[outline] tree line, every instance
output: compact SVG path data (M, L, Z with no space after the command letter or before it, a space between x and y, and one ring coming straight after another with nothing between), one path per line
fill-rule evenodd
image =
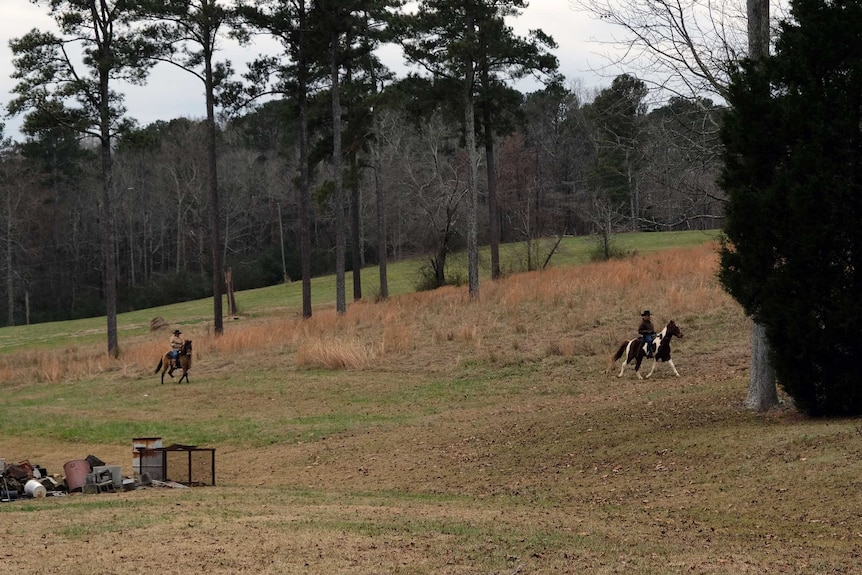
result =
M55 318L107 313L108 352L117 355L116 310L212 294L215 332L220 334L224 263L239 268L239 288L301 277L304 317L311 316L311 274L336 272L338 312L346 310L345 272L353 271L355 299L363 296L358 278L365 264L376 263L380 271L379 297L387 297L386 260L419 255L426 261L425 286L433 287L460 279L447 276L447 255L466 246L470 295L478 295L478 243L489 244L491 277L504 273L497 248L502 241L526 241L528 268L544 264L538 239L574 233L596 233L605 258L613 254L612 233L618 229L671 229L724 222L720 279L754 321L750 406L764 410L777 403L773 373L802 410L814 415L859 414L857 317L858 203L859 27L860 1L791 0L789 12L770 25L768 1L747 0L747 35L734 34L734 12L659 1L575 2L628 31L630 54L643 54L663 87L681 95L648 111L644 81L622 73L609 86L587 95L558 75L553 40L538 30L519 38L505 23L527 5L519 0L421 0L415 12L405 14L397 0L272 0L224 5L217 0L45 0L62 33L32 32L12 42L18 85L8 111L26 115L24 143L0 138L3 201L0 219L8 323ZM139 128L125 114L117 82L146 83L147 71L158 62L178 66L203 82L206 119L177 119ZM244 41L256 33L277 38L284 52L260 57L240 81L218 56L219 40L229 35ZM376 49L395 42L424 73L397 77L375 58ZM512 88L515 78L538 74L546 82L538 91L523 95ZM713 92L729 105L722 107L701 96ZM78 63L68 59L72 44L83 54ZM733 39L748 39L747 55Z
M310 279L315 274L336 273L339 311L346 307L346 272L353 272L353 298L363 298L359 275L372 264L379 268L380 285L375 297L387 297L386 261L419 256L424 263L419 287L430 288L465 279L449 276L446 258L456 250L468 251L470 293L478 292L478 243L492 245L490 267L494 278L512 269L495 251L500 242L527 242L525 268L544 265L541 238L597 233L605 256L612 256L612 234L617 230L711 228L720 220L722 195L715 184L720 151L717 134L724 108L706 99L676 99L650 111L646 85L633 75L620 75L606 87L588 93L558 74L553 39L538 31L525 38L514 35L504 19L517 16L524 2L426 1L419 12L406 15L393 1L313 2L276 0L252 5L224 5L214 0L94 2L46 2L58 23L60 34L35 30L12 42L17 86L9 111L24 115L24 142L2 141L1 270L7 325L108 314L109 352L115 353L115 313L212 295L216 332L220 332L224 271L229 268L237 290L294 280L303 280L303 315L311 316ZM177 118L138 127L122 110L121 82L146 83L148 69L157 64L178 66L199 78L205 88L204 119ZM230 35L243 39L263 32L278 39L285 52L260 56L242 78L217 58L219 42ZM396 43L429 73L397 76L382 66L374 53L384 43ZM528 95L513 88L514 80L528 74L540 75L545 85ZM82 61L64 60L68 46L84 38Z

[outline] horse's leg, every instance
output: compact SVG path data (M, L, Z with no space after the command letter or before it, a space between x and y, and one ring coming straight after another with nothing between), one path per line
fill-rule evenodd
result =
M617 377L622 377L626 366L631 360L630 353L631 345L632 345L630 341L626 346L625 353L621 356L624 358L622 364L621 369Z
M670 366L672 369L675 376L680 377L680 375L676 368L672 359L668 359L667 362Z
M658 360L657 360L654 355L653 360L653 362L652 367L650 371L645 377L647 379L652 375L656 366Z
M640 368L642 364L643 359L645 356L643 349L639 348L638 347L636 359L635 372L640 380L644 379L640 372Z

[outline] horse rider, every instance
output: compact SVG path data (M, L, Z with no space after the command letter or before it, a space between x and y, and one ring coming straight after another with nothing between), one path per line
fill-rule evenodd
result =
M170 341L170 346L171 348L170 357L174 361L176 369L181 367L179 361L180 352L184 344L184 340L180 337L181 333L180 329L176 329L171 336Z
M647 358L653 358L654 348L653 343L656 333L652 323L649 310L644 310L641 316L642 320L638 328L638 332L640 336L646 344L647 348Z

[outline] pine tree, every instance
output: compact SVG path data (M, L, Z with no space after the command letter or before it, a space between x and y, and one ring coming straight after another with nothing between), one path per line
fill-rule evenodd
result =
M407 59L431 72L435 77L450 80L459 93L452 100L459 99L463 115L468 199L467 234L469 291L472 297L478 297L478 193L476 181L477 164L475 106L481 102L486 154L488 159L490 227L493 277L499 276L497 211L495 178L493 162L493 135L500 119L492 117L491 99L499 92L499 74L507 73L513 77L521 77L531 72L553 73L557 66L557 59L545 50L556 46L551 38L540 31L533 31L528 39L517 37L503 19L516 16L528 4L522 0L495 2L484 0L422 0L416 13L396 24L395 28L401 28L401 41Z
M150 69L156 48L152 40L136 32L132 24L134 15L125 2L98 2L94 0L81 0L66 2L52 1L44 2L58 26L60 35L35 29L10 43L14 57L15 72L12 77L19 81L14 90L16 97L8 106L12 114L30 112L30 129L35 132L42 129L62 126L96 139L100 150L102 251L103 255L107 345L108 354L113 357L119 356L117 318L117 264L115 256L115 232L113 206L116 194L113 172L112 141L117 134L129 128L132 123L124 117L123 96L115 90L119 81L142 85ZM82 50L83 58L79 60L72 56L78 50Z
M802 411L814 416L862 414L861 362L862 339L857 336L862 317L858 296L862 291L862 232L858 224L862 211L862 84L862 2L845 0L829 3L812 0L797 0L792 3L791 18L781 24L774 55L761 62L746 62L732 81L729 97L731 108L722 133L726 151L722 184L729 196L726 208L725 241L721 251L720 280L754 320L764 326L778 380Z

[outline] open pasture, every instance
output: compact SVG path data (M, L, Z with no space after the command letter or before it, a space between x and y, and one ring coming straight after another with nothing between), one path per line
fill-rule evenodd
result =
M302 321L288 296L273 288L237 295L242 315L227 321L222 338L209 333L205 301L121 315L121 358L109 361L93 320L14 328L0 329L0 456L13 463L24 458L61 474L64 462L93 454L131 475L133 437L162 437L165 442L217 448L217 486L186 489L148 489L116 494L76 495L0 504L0 573L125 574L467 574L588 573L669 574L857 573L862 562L862 426L857 420L807 420L790 408L759 415L742 408L748 381L750 323L717 283L715 245L703 240L698 245L667 245L612 262L568 265L481 283L479 301L470 301L464 287L398 295L385 302L353 302L343 317L317 302L312 319ZM685 335L672 343L679 378L661 363L648 381L606 371L610 354L636 330L641 309L650 308L657 326L674 319ZM153 315L163 316L196 343L189 384L160 383L153 369L166 348L167 330L151 333L144 328ZM640 234L642 242L669 241L671 234Z

